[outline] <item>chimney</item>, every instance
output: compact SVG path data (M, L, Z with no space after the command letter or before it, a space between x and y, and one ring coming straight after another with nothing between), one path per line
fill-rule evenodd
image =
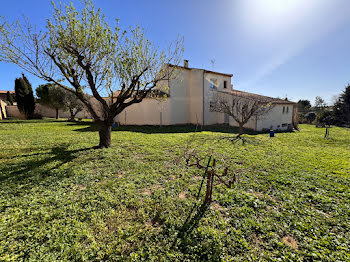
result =
M189 62L189 60L184 60L184 67L187 68L188 68Z

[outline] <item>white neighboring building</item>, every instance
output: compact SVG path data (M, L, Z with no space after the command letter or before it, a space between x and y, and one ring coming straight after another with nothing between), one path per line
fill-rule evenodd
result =
M221 124L227 124L231 126L238 126L236 122L230 116L217 112L211 112L210 107L210 102L213 96L214 92L221 91L230 94L243 94L250 97L261 97L260 95L234 90L231 83L232 74L228 74L211 71L203 69L189 68L187 59L182 66L175 66L178 70L177 77L168 82L169 90L169 97L165 100L159 100L151 98L146 98L140 103L131 105L115 118L115 121L123 125L165 125L188 124L210 125ZM274 108L261 118L252 117L244 127L258 131L266 129L278 129L283 130L292 129L293 125L293 115L296 114L295 109L296 103L275 98L263 97L268 99L274 104Z

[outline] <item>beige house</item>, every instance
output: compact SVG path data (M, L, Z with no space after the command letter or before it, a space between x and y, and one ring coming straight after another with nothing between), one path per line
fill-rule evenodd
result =
M258 131L266 129L275 129L283 130L292 129L293 125L293 116L295 113L295 103L280 99L267 97L245 92L234 90L231 82L232 74L221 73L203 69L190 68L186 59L183 66L175 66L178 71L176 78L168 82L168 91L169 96L166 100L162 99L146 98L140 103L131 105L115 118L115 121L123 125L165 125L188 124L208 125L225 124L232 126L239 126L232 118L223 113L213 112L210 108L210 103L217 92L233 95L246 96L252 98L264 97L273 103L274 107L265 115L260 117L252 117L244 127ZM168 66L174 67L172 64Z
M15 92L14 91L0 90L0 100L4 101L5 103L7 100L7 95L8 91L13 97L15 94Z
M2 100L0 98L0 120L7 118L6 109L6 103Z
M172 125L183 124L206 125L226 124L232 126L238 126L237 122L231 117L223 113L213 111L210 104L218 93L227 95L228 99L233 96L246 97L250 99L260 99L267 100L275 106L265 115L258 117L252 117L243 127L258 131L268 129L283 130L292 129L293 125L293 117L297 116L296 109L296 104L292 102L245 92L234 90L231 82L232 74L221 73L203 69L190 68L186 59L183 66L166 65L176 69L176 77L165 84L169 87L166 91L168 95L166 99L146 97L141 103L134 104L126 108L122 113L115 117L115 121L123 125ZM55 117L55 110L49 108L37 103L35 112L45 117ZM18 111L17 106L6 106L6 112L8 117L16 117L21 118L21 113ZM75 117L80 118L88 118L89 114L85 111L80 113ZM69 112L60 111L60 117L69 118ZM119 95L118 91L114 94L114 98ZM110 102L111 97L105 99Z

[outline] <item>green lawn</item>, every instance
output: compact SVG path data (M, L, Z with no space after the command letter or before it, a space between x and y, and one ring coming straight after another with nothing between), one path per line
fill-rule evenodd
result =
M194 132L194 127L117 127L112 134L112 147L108 149L92 149L98 142L98 134L89 122L76 123L48 120L34 121L0 121L0 261L17 261L21 260L42 261L94 261L98 260L175 261L350 261L350 129L331 128L329 140L324 138L324 129L302 124L300 132L277 134L275 138L269 138L267 134L247 135L247 143L233 143L219 138L233 136L227 128ZM212 203L189 234L179 233L194 203L203 171L193 167L187 167L182 156L187 145L207 159L211 153L218 161L218 165L229 165L229 174L235 173L238 179L231 189L221 184L214 185Z

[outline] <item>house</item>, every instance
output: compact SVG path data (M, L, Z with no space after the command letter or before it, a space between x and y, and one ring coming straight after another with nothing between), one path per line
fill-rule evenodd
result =
M2 100L0 98L0 120L7 118L6 109L6 103Z
M233 75L214 71L189 67L188 60L185 60L183 66L178 66L168 65L177 69L176 77L167 83L169 88L167 99L156 99L149 97L145 98L142 103L134 104L128 107L120 114L114 120L124 125L166 125L189 124L207 125L226 124L232 126L238 126L237 122L227 115L219 112L213 112L210 107L210 103L217 92L225 93L228 96L236 95L248 97L252 99L257 98L263 98L273 104L273 108L265 115L261 117L252 117L244 127L258 131L268 129L285 130L293 128L293 116L295 119L296 109L296 103L280 99L234 90L231 81Z
M115 121L123 125L176 125L180 124L211 125L224 124L232 126L238 126L238 124L233 118L226 114L213 111L210 104L218 93L226 95L229 100L233 96L237 96L252 99L263 100L273 104L273 108L269 112L264 115L259 117L255 116L251 117L243 127L258 131L262 131L267 129L282 130L292 129L296 116L296 103L280 99L260 95L241 91L233 89L231 82L232 74L217 72L204 69L190 68L186 59L183 66L165 65L176 70L176 77L158 86L159 95L146 97L141 103L132 104L121 113L115 117ZM46 117L54 117L55 113L53 109L37 104L35 112ZM16 106L7 106L6 110L9 117L20 117L20 114ZM119 94L118 90L110 97L104 98L108 101L114 100ZM77 117L85 118L90 116L85 112L80 112ZM69 117L68 111L59 113L61 117ZM162 91L163 84L169 88ZM96 100L96 107L99 103ZM3 93L6 96L7 91Z
M236 97L246 98L255 101L262 101L265 103L270 105L269 110L267 110L265 114L258 116L254 116L250 119L245 127L258 131L269 130L271 129L276 130L290 130L296 127L297 119L297 104L293 102L284 99L274 98L270 97L247 92L236 90L231 90L229 93ZM237 123L230 124L236 126L237 126Z
M9 91L0 90L0 100L7 101L7 95L8 91L13 97L15 96L15 91Z

